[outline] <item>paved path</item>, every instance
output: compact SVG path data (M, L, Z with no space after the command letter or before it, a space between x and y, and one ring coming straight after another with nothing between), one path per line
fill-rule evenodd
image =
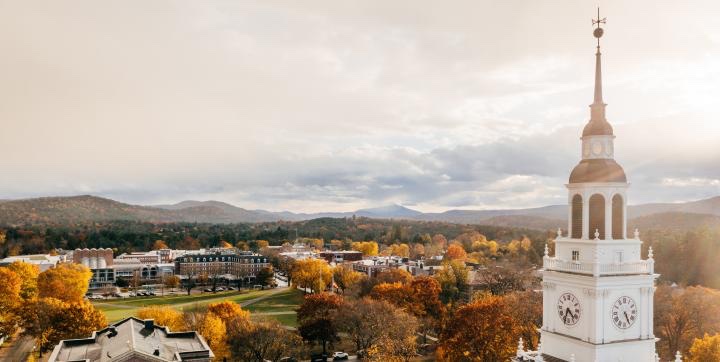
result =
M28 336L20 337L18 336L12 343L9 347L2 347L6 351L0 352L0 359L4 361L25 361L29 355L32 350L34 343L34 339Z

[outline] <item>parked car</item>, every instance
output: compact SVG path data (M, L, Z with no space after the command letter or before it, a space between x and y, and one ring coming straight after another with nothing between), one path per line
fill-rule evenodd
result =
M228 287L229 292L230 291L234 291L238 289L234 287L233 287ZM290 358L292 357L287 357ZM282 359L281 360L282 362Z
M311 362L326 362L328 356L325 354L315 354L311 355Z
M214 291L210 288L206 288L205 290L204 288L204 292L210 292Z
M333 355L333 361L342 360L347 360L349 359L349 355L347 353L343 352L334 352Z

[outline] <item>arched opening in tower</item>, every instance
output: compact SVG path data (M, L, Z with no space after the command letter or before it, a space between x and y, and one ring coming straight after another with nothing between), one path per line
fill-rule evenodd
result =
M583 211L583 203L582 196L578 195L575 195L572 200L572 223L571 238L578 239L582 238Z
M612 198L612 239L624 239L624 221L623 223L624 215L623 200L621 195L617 194Z
M599 194L595 194L590 198L589 203L589 231L591 235L591 238L594 238L594 234L596 230L599 232L599 239L605 239L605 201L603 196Z

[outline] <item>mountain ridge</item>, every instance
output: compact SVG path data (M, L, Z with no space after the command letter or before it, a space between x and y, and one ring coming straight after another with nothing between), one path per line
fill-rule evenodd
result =
M118 220L141 221L157 223L180 222L225 223L288 221L300 221L328 217L334 218L359 217L390 219L403 219L423 221L440 221L464 224L484 224L502 226L530 227L537 229L553 229L557 227L566 227L567 205L551 205L542 207L522 209L470 210L455 209L437 213L425 213L397 204L361 209L351 212L297 213L288 211L276 212L241 208L228 203L212 200L206 201L186 200L175 204L146 206L142 205L134 205L92 195L59 196L0 201L0 223L11 225L42 223L74 223ZM637 218L657 214L669 214L678 213L710 215L720 217L720 196L680 203L659 203L632 205L628 206L628 218Z

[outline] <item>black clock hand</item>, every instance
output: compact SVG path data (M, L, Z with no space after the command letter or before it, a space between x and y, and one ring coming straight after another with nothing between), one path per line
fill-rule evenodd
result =
M628 324L630 323L629 318L626 311L623 312L626 318L626 320L628 323Z
M572 318L574 318L574 317L571 312L570 308L568 308L570 307L566 308L566 318L568 315Z

